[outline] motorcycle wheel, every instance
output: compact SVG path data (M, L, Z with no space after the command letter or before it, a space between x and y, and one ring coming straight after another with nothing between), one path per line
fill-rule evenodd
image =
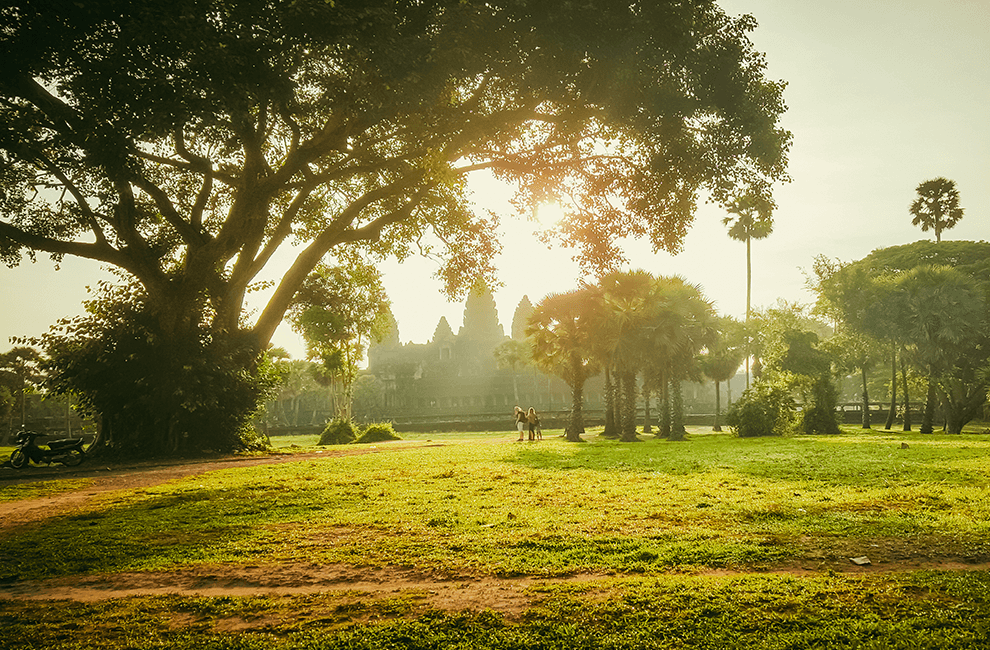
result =
M77 449L74 449L61 456L60 462L67 466L78 466L83 460L83 452Z
M18 469L22 468L28 464L28 457L24 451L20 449L15 449L11 454L10 459L10 463L13 468Z

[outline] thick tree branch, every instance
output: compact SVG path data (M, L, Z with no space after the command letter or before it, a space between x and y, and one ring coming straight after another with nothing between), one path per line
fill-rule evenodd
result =
M137 174L133 180L134 184L151 197L162 215L188 244L202 244L209 240L202 231L183 219L176 209L167 193L149 180Z
M371 222L362 228L349 231L348 228L364 209L376 202L402 192L421 181L425 174L421 173L406 178L389 186L375 189L348 205L308 247L302 251L282 279L252 330L256 343L262 348L268 343L285 314L293 298L307 276L324 255L336 244L347 242L374 240L384 227L408 217L429 191L430 186L423 187L400 208Z
M377 241L380 237L381 231L388 226L402 221L410 217L414 209L420 205L427 195L432 186L427 186L422 188L401 207L359 228L347 231L341 238L339 243L363 241Z
M291 233L292 225L295 221L296 217L318 183L314 182L300 190L282 216L259 255L252 261L246 272L249 279L257 275L264 267L276 251Z
M54 163L44 156L38 155L36 159L48 173L52 174L73 197L95 237L98 244L109 245L103 229L82 192Z
M209 175L213 180L218 180L231 187L236 187L239 182L239 178L233 174L214 169L210 166L202 167L193 161L179 160L139 150L136 154L137 157L143 160L183 171L205 175Z
M52 128L65 135L75 136L82 123L82 118L74 109L50 93L34 79L25 75L17 75L6 80L6 82L0 81L0 89L6 94L18 96L28 101L46 116Z
M124 255L105 241L93 243L66 241L51 238L25 231L10 224L0 221L0 237L32 249L60 255L71 255L104 262L132 271Z

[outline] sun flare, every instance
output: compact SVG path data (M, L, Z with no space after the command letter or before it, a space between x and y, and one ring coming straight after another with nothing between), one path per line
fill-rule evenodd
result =
M536 214L537 221L545 227L551 226L560 222L565 216L565 212L562 206L558 203L545 203L541 204L537 207Z

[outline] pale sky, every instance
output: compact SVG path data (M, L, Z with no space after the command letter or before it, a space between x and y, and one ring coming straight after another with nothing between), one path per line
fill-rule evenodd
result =
M767 54L769 78L786 81L784 125L795 136L788 169L793 182L777 188L774 234L753 244L753 305L768 306L780 299L809 303L812 299L803 286L816 254L852 261L876 249L934 237L911 225L908 209L920 182L940 176L955 180L966 216L943 239L990 240L990 0L721 0L729 14L752 13L760 24L752 37L757 49ZM709 205L701 207L681 255L651 254L647 244L630 245L631 266L659 274L678 274L701 286L720 313L742 317L745 310L745 245L728 238L720 209ZM57 273L46 259L14 269L0 268L0 351L10 348L9 337L39 335L59 318L80 312L86 286L102 276L97 263L66 258ZM514 309L524 294L534 303L548 293L577 287L577 270L567 251L546 249L530 235L532 224L514 224L506 213L507 241L512 242L498 262L504 287L495 293L499 318L508 333ZM456 332L462 323L463 303L447 303L433 274L437 265L427 260L417 259L382 267L403 342L427 342L442 315ZM478 206L507 212L508 190L489 183L475 183ZM284 324L273 340L299 358L304 352L298 337Z

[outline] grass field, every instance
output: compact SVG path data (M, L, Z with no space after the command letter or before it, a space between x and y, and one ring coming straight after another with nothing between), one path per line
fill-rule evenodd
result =
M404 442L379 444L362 454L223 470L146 487L103 493L67 514L30 526L7 529L0 541L0 598L5 585L73 580L96 575L111 583L115 574L178 572L198 568L344 566L369 573L397 567L445 581L528 579L522 609L435 607L421 588L359 594L342 589L317 593L202 596L133 596L92 602L0 600L0 647L77 648L545 648L826 648L974 648L990 646L990 434L927 435L846 428L841 436L746 439L694 429L684 444L647 438L634 444L603 440L589 431L583 444L567 443L554 431L537 443L515 443L513 432L410 435ZM0 501L8 503L87 486L85 480L0 487ZM275 439L285 452L313 453L315 439ZM869 557L869 569L858 569L849 558Z

